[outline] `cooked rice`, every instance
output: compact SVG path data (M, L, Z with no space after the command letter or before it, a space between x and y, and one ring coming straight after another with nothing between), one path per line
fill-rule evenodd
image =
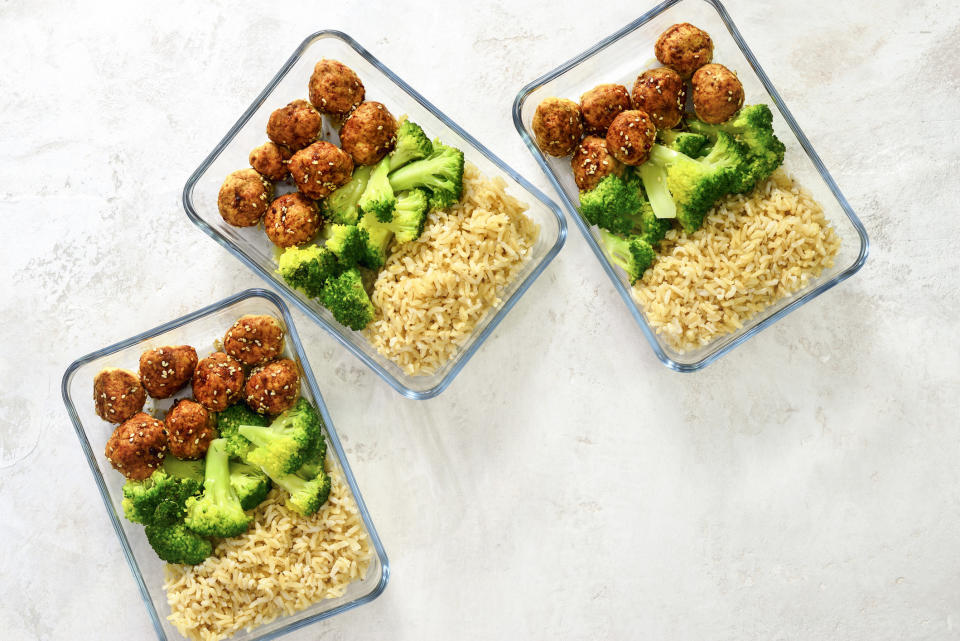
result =
M376 318L364 332L379 352L399 365L409 375L426 375L435 372L456 352L488 310L500 302L498 294L519 272L539 234L539 226L524 214L528 206L506 193L506 182L501 178L488 179L473 165L467 163L464 174L464 193L460 202L446 211L430 213L423 234L418 240L396 246L376 279L371 299L377 310Z
M777 172L750 194L729 196L710 212L702 228L689 236L676 229L670 231L661 245L658 258L633 289L634 295L645 311L648 322L678 352L695 349L720 336L737 330L752 317L777 301L801 289L832 265L841 241L830 226L819 204L785 173Z
M248 532L240 536L222 540L216 545L213 556L196 566L167 565L165 587L172 612L168 618L184 637L198 641L215 641L226 638L244 628L248 630L267 623L282 615L293 614L323 600L342 596L350 583L363 578L373 555L358 508L340 471L328 459L327 467L332 483L330 496L326 504L312 517L304 517L284 507L286 492L274 487L263 503L254 510L255 520Z

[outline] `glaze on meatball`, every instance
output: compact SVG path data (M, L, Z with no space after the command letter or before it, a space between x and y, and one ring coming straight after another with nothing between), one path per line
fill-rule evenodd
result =
M704 66L697 70L692 79L693 93L693 104L696 115L701 120L710 124L719 124L724 122L734 115L744 103L744 90L742 84L735 74L723 65L713 63Z
M532 122L532 128L538 147L546 154L557 157L565 157L572 153L581 139L584 129L582 112L580 106L571 100L553 97L549 97L543 100L536 108Z
M137 375L131 371L113 368L108 368L98 373L94 379L94 405L96 413L104 420L113 423L122 423L142 410L146 399L146 393Z
M233 403L242 396L245 377L242 365L236 360L222 352L216 352L198 362L193 378L193 392L195 400L209 411L217 412L221 411Z
M647 112L657 129L670 129L679 124L684 112L686 101L686 91L683 79L673 70L667 67L662 67L645 71L639 75L634 84L632 94L633 109Z
M655 141L656 129L646 112L638 110L629 110L618 115L609 128L606 135L607 148L616 159L627 165L635 166L643 164L648 158L650 150Z
M164 423L141 411L117 427L106 444L105 455L113 467L128 479L141 480L148 478L160 465L167 451L167 435Z
M287 163L291 155L290 150L273 142L267 142L253 149L249 155L249 162L252 168L267 178L273 181L282 181L288 174Z
M615 118L624 111L631 109L630 95L624 86L617 84L600 84L582 95L580 105L582 110L585 128L588 133L599 134L605 133Z
M592 189L605 177L610 174L623 175L624 166L608 152L607 145L605 138L598 136L587 136L579 145L572 158L571 165L575 182L580 190L585 191Z
M318 199L328 195L351 179L354 167L354 163L351 156L331 143L324 141L319 141L293 154L289 163L289 170L299 190L309 198Z
M321 112L340 117L346 116L363 101L365 93L363 85L356 73L348 67L335 60L322 59L316 64L309 81L309 98L314 107Z
M377 163L392 150L396 141L397 122L384 105L378 102L364 102L355 109L343 124L339 133L341 148L352 156L355 165L372 165Z
M167 432L167 442L169 453L180 459L199 459L204 457L211 441L217 437L217 433L213 426L212 416L203 406L192 400L182 399L177 401L167 414L164 422Z
M713 50L713 44L709 34L689 23L679 23L671 26L661 34L655 45L655 56L662 64L671 68L675 71L684 79L689 79L696 70L712 60Z
M218 209L223 219L232 226L245 227L254 226L258 224L273 196L273 185L264 177L254 169L242 169L229 174L222 185L218 195Z
M293 406L299 395L299 375L296 363L289 359L281 359L267 364L261 368L252 372L246 384L246 402L251 409L261 414L275 415L279 414Z
M246 365L251 366L259 365L278 357L282 353L284 342L284 331L279 321L274 317L267 315L246 315L239 318L227 331L223 340L223 346L224 352Z
M278 197L271 204L264 218L264 226L266 234L273 243L279 247L287 247L302 244L312 239L323 224L316 202L297 192Z
M287 105L272 112L268 121L266 132L271 141L278 145L282 145L294 151L301 149L315 141L321 132L323 122L321 114L307 101L300 99L292 102Z
M145 351L140 357L139 366L140 381L150 396L157 399L168 398L184 387L190 381L197 363L197 354L194 348L187 346L166 346Z

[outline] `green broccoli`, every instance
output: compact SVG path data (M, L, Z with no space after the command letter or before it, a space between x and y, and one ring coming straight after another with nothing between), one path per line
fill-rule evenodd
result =
M324 438L321 432L313 447L304 455L304 461L301 466L296 472L297 475L309 480L317 476L324 468L324 464L327 446Z
M280 414L266 427L255 425L240 425L239 433L255 445L248 451L244 459L248 463L259 467L272 478L295 472L303 462L304 456L313 446L321 431L321 421L319 416L309 403L301 397L293 407Z
M245 510L250 510L260 504L265 499L271 488L271 483L269 477L259 469L246 463L231 461L229 465L231 485L238 496L241 506Z
M325 220L336 224L355 225L359 217L358 202L366 187L372 170L372 166L360 166L355 169L350 181L340 187L321 202L321 212Z
M708 144L709 140L706 136L701 134L676 130L660 130L657 134L657 141L669 148L673 150L687 155L693 158L697 158Z
M722 132L730 135L745 146L748 170L739 173L732 185L733 193L747 193L757 184L767 179L783 162L785 147L775 134L772 126L773 114L766 104L745 105L735 117L724 123L713 125L694 119L688 121L688 127L695 132L703 134L714 141L718 141L718 134Z
M350 268L367 261L367 257L369 242L369 235L367 230L354 225L345 225L336 224L328 226L328 238L325 246L334 253L338 259L340 271L335 275L340 276L344 268Z
M315 477L306 479L297 474L289 474L278 477L270 476L275 483L289 494L286 504L289 508L304 516L309 516L317 512L326 501L329 495L331 486L331 479L322 469Z
M147 525L152 524L167 525L183 519L186 501L201 490L201 483L195 479L175 477L163 469L158 469L149 477L141 481L129 480L124 484L122 506L125 517L130 521Z
M217 430L220 438L224 440L228 454L232 457L242 459L254 445L239 433L239 427L243 425L264 426L269 425L269 418L255 412L242 402L226 408L216 415Z
M366 247L360 265L378 271L385 263L387 255L387 250L393 237L393 232L372 213L366 213L360 220L358 227L366 233Z
M198 491L200 490L204 476L204 470L205 464L203 459L193 460L180 459L168 454L164 459L161 465L161 469L169 475L178 479L188 479L198 482Z
M146 525L145 530L147 540L160 559L170 563L195 565L200 563L212 554L213 546L208 539L192 531L182 521L171 525Z
M422 189L416 189L401 193L398 197L397 206L394 212L394 218L390 222L382 223L369 215L365 215L361 222L368 229L380 227L388 230L393 233L397 243L403 243L415 240L421 235L427 219L428 211L428 197L426 191Z
M609 175L602 179L595 188L580 194L581 212L587 221L609 231L619 234L637 234L653 246L663 238L670 227L670 221L658 219L643 192L641 180L631 172L624 178L614 175Z
M390 164L391 170L395 170L411 161L426 157L432 152L433 146L421 127L409 120L404 120L397 129L395 146L390 157Z
M434 140L432 153L422 159L408 163L390 174L389 181L395 192L401 192L420 187L430 191L430 209L443 209L451 206L458 201L462 195L463 187L464 157L461 150L441 144L440 140Z
M244 512L237 495L230 483L229 456L225 438L212 440L206 453L205 466L204 491L200 497L192 497L187 500L185 524L190 529L203 536L226 537L236 536L246 531L253 519Z
M316 245L310 245L303 247L292 246L285 249L279 259L278 272L287 284L303 292L311 298L317 297L325 284L329 279L339 275L341 269L334 252Z
M386 222L392 220L394 210L397 201L388 176L390 172L390 156L385 156L373 169L365 189L358 202L360 210L365 213L373 213L379 221Z
M328 283L321 296L321 301L331 312L336 320L346 326L358 331L367 326L374 318L375 310L364 288L360 272L356 269L350 269Z
M653 248L642 238L634 236L621 237L601 229L600 234L602 247L612 262L625 270L631 284L640 279L645 271L653 262L655 255Z

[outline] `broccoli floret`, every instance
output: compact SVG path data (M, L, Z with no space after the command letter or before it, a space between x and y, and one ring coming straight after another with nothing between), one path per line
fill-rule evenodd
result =
M389 156L385 156L372 170L366 187L358 202L360 210L365 213L373 213L377 219L386 223L392 219L397 200L388 177L390 171L391 161Z
M615 233L628 233L635 225L634 216L641 208L643 200L639 190L619 176L611 174L603 178L593 189L580 193L580 209L586 221Z
M321 431L321 422L319 416L309 403L301 397L293 407L280 414L266 427L255 425L241 425L239 429L240 434L252 442L256 446L249 450L244 458L246 462L259 467L272 478L295 472L303 462L304 456L313 446Z
M208 539L192 531L182 521L171 525L146 525L145 530L147 540L159 558L167 563L197 565L212 554L213 546Z
M657 134L657 141L673 150L687 155L693 158L697 158L708 144L709 140L706 136L698 133L680 131L678 130L660 130Z
M303 463L296 473L297 475L309 480L317 476L324 468L324 464L327 446L324 438L322 432L309 452L305 454Z
M124 485L122 505L125 517L130 521L147 525L151 524L166 525L174 523L184 518L186 500L198 493L202 486L198 480L173 476L163 469L158 469L149 477L141 481L128 480Z
M641 278L643 274L652 263L655 257L655 253L652 247L642 238L635 236L620 237L605 230L600 230L601 245L612 262L625 270L632 285Z
M337 189L321 202L321 212L325 220L336 224L355 225L359 217L358 202L366 187L372 170L372 166L359 166L355 170L349 182Z
M369 236L367 230L354 225L342 225L336 224L328 226L326 247L334 253L339 260L339 271L336 276L342 273L343 269L352 267L368 261L367 255L369 251Z
M160 468L169 475L178 479L186 479L198 482L198 492L202 484L204 477L204 472L205 464L203 459L195 460L185 460L167 454Z
M360 272L356 269L350 269L328 283L321 296L321 301L331 312L337 321L346 326L358 331L362 329L373 320L375 311L372 303L364 288Z
M210 444L206 454L205 465L204 490L200 497L192 497L187 499L185 525L198 534L224 538L238 535L246 531L253 519L244 512L237 495L230 484L229 457L224 439L214 439Z
M631 171L627 176L626 181L628 185L632 187L640 193L641 205L639 212L631 216L634 224L629 233L639 236L655 249L672 226L672 221L668 219L662 219L657 217L650 202L647 198L637 171Z
M735 117L722 124L712 125L692 118L688 123L689 128L698 133L704 134L712 140L717 140L720 132L729 134L746 147L747 164L748 169L739 173L731 186L734 193L747 193L757 184L767 179L783 162L785 147L775 134L772 125L773 115L767 104L756 104L743 107Z
M459 200L462 194L463 184L464 160L462 151L442 144L438 139L433 144L433 151L423 159L411 162L391 173L388 180L396 193L420 187L427 189L430 193L429 201L432 210L448 208Z
M390 157L390 164L391 170L395 170L411 161L424 158L432 152L433 146L421 127L406 119L397 129L395 147Z
M428 197L426 191L420 188L399 194L393 220L384 223L367 213L360 222L369 234L377 238L386 238L388 243L389 235L384 236L382 230L387 230L392 233L398 244L416 240L421 235L428 216ZM369 262L377 263L381 254L385 260L385 245L381 251L371 250L374 259Z
M334 252L316 245L311 245L303 247L294 246L286 248L279 258L278 272L288 285L302 291L311 298L317 297L327 281L340 273L341 269Z
M309 516L317 512L326 501L329 495L331 486L331 479L322 469L314 478L306 479L297 474L290 474L277 477L271 477L274 482L289 494L286 504L289 508L304 516Z
M230 471L230 483L237 495L244 510L252 509L261 503L265 499L271 488L270 478L258 468L242 462L231 462L229 467Z
M254 445L239 433L239 427L243 425L264 426L269 425L269 418L255 412L244 403L237 403L216 414L217 429L220 438L224 440L228 454L232 457L242 459Z
M366 234L366 245L361 264L370 269L378 270L384 265L387 255L387 250L393 237L393 233L389 227L377 219L373 213L366 213L361 219L358 225Z

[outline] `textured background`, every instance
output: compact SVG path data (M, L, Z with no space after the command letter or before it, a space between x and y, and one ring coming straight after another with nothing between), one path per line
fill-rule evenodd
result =
M756 3L729 0L728 10L871 234L872 254L863 271L697 375L678 375L659 365L578 232L445 394L426 403L403 400L320 329L295 312L315 371L393 565L391 583L378 601L289 636L293 639L858 639L960 639L960 479L958 425L960 386L957 186L960 7L948 1ZM0 305L0 617L4 639L149 639L153 633L59 398L59 376L73 358L261 282L186 220L179 193L189 174L307 33L322 28L342 28L543 190L549 187L510 123L509 107L519 87L636 17L653 3L604 3L600 12L581 2L480 2L441 12L437 2L405 3L264 3L83 3L0 1L0 215L7 224L0 251L3 299Z

